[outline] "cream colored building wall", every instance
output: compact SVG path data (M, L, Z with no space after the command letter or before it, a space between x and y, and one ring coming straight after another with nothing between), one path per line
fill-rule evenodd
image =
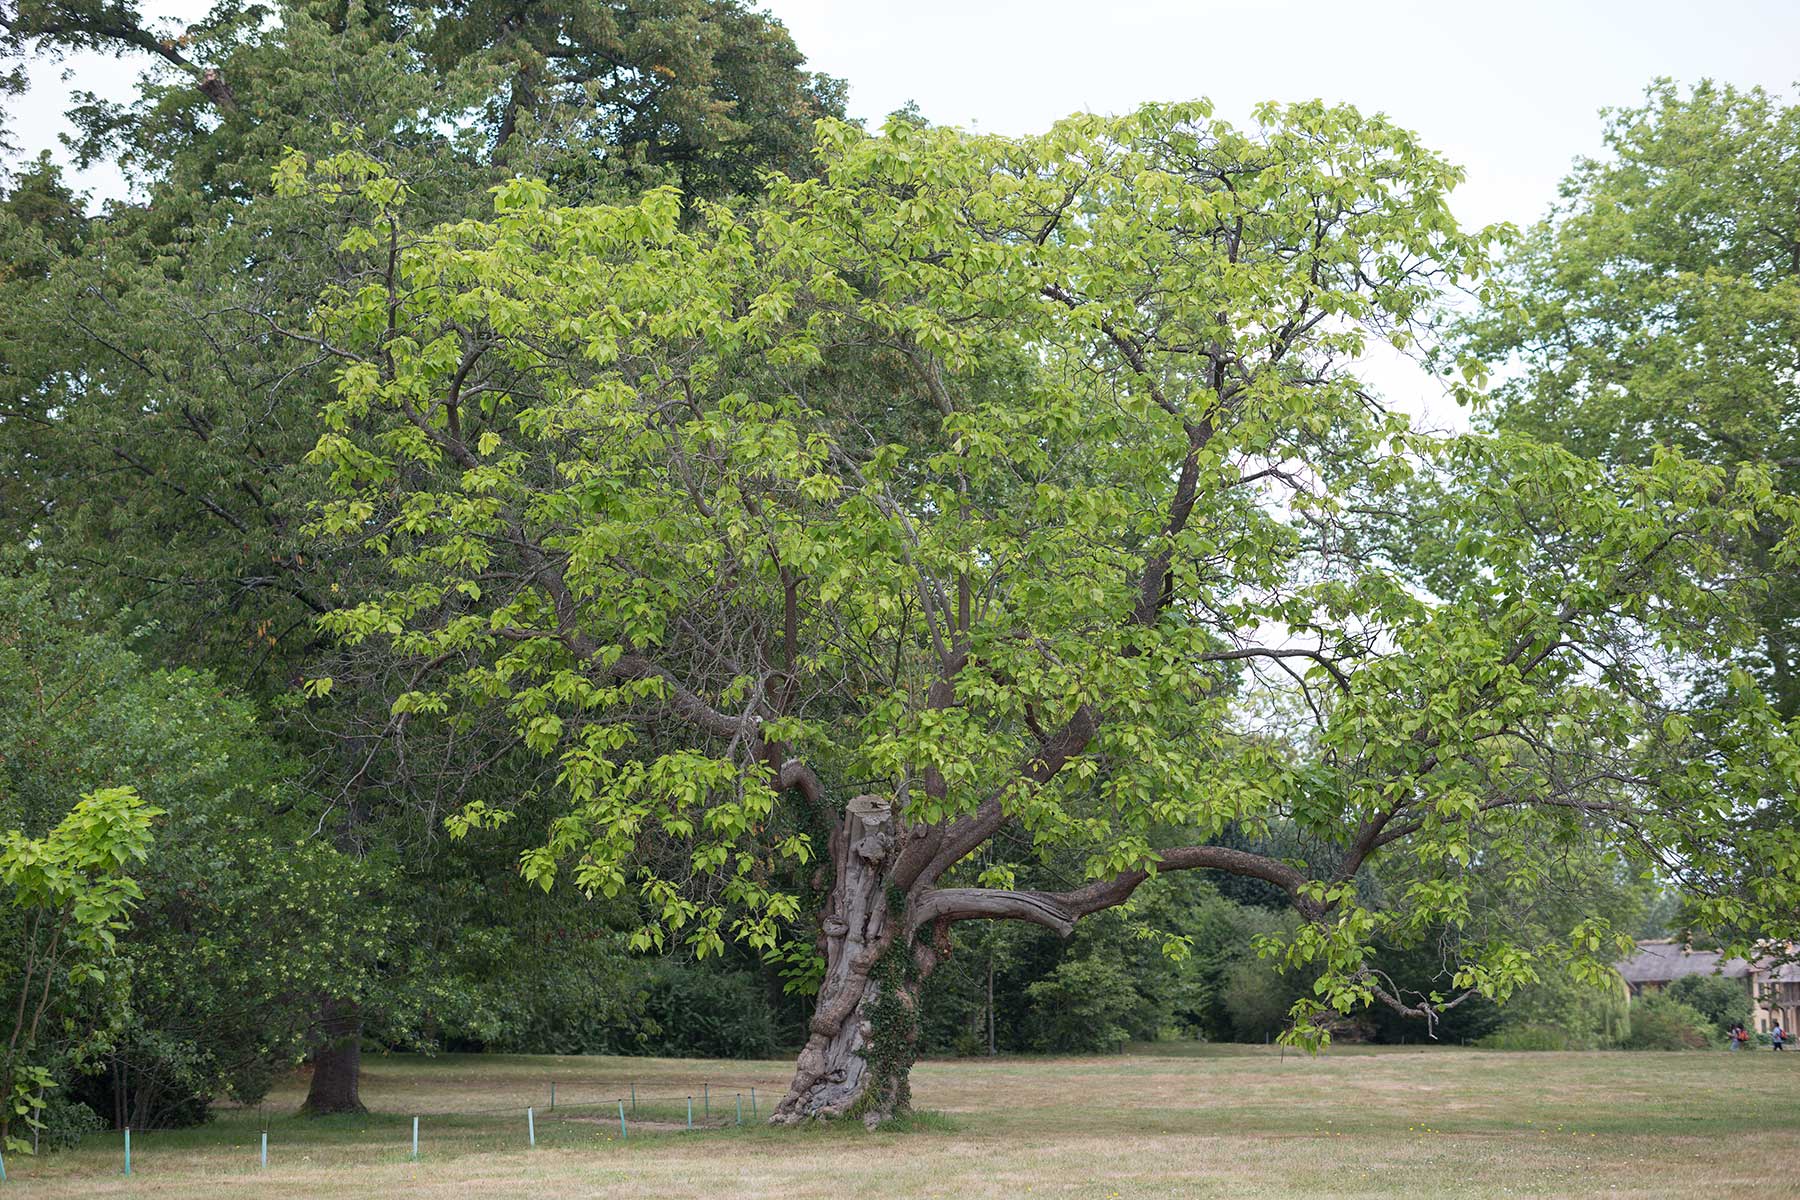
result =
M1751 990L1754 1009L1753 1018L1757 1032L1767 1033L1777 1021L1791 1037L1800 1021L1800 982L1771 982L1771 972L1757 969L1751 976Z

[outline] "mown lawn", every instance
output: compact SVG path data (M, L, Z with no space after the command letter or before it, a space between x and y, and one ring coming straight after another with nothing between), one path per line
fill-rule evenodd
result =
M377 1111L366 1119L307 1121L291 1116L301 1093L298 1079L272 1095L263 1111L228 1112L202 1130L133 1135L133 1176L123 1177L120 1135L96 1135L75 1152L9 1162L8 1192L23 1197L434 1197L805 1198L1222 1197L1665 1196L1800 1195L1800 1055L1759 1052L1516 1054L1450 1049L1337 1050L1313 1059L1256 1047L1153 1047L1111 1058L930 1061L914 1071L916 1103L932 1115L901 1129L770 1130L751 1120L749 1088L762 1116L784 1088L789 1064L632 1059L465 1056L365 1058L364 1099ZM622 1141L616 1105L636 1088L638 1116ZM421 1114L421 1159L410 1160L411 1116ZM538 1147L526 1147L526 1106L535 1107ZM267 1121L271 1165L259 1169L259 1133ZM685 1131L685 1095L693 1093L697 1131ZM710 1081L711 1125L706 1118L701 1082ZM746 1124L733 1120L741 1092Z

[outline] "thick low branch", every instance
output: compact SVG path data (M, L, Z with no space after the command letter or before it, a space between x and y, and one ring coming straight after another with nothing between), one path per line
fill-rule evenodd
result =
M1121 904L1151 875L1150 869L1136 869L1065 892L1027 891L979 888L945 888L928 891L913 904L908 924L915 931L935 921L952 922L975 919L1017 919L1041 925L1067 937L1081 917ZM1155 871L1160 872L1205 868L1262 880L1281 888L1304 913L1308 909L1299 892L1308 879L1303 872L1283 862L1246 851L1220 846L1198 846L1162 851Z

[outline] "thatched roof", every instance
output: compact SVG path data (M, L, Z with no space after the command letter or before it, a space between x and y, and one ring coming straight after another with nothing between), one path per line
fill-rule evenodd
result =
M1720 974L1729 978L1745 978L1750 972L1750 965L1741 958L1726 959L1717 951L1691 949L1685 945L1665 939L1638 942L1637 952L1616 964L1620 973L1629 984L1666 983L1690 975Z
M1727 978L1746 979L1751 973L1751 964L1740 958L1724 959L1720 951L1696 950L1671 939L1638 941L1637 952L1617 963L1617 970L1629 984L1665 984L1689 975L1719 974ZM1756 967L1763 974L1758 986L1773 983L1800 983L1800 949L1791 945L1784 951L1773 945L1769 955L1758 959Z

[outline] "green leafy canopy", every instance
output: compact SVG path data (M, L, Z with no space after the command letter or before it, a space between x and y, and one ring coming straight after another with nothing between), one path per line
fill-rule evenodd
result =
M1430 340L1443 286L1487 271L1492 237L1459 230L1444 199L1459 173L1388 120L1317 104L1267 107L1241 132L1196 103L1066 119L1041 136L1005 139L893 122L880 136L822 121L817 178L770 177L757 205L690 204L666 188L626 205L559 207L546 185L519 178L496 188L493 219L450 223L415 241L347 240L345 252L400 258L398 271L330 294L314 335L342 367L314 456L337 490L316 528L385 560L392 588L322 620L349 643L384 642L410 665L394 713L453 724L501 707L527 746L556 759L567 804L523 869L546 884L565 867L585 890L642 897L645 946L676 934L705 953L733 935L773 953L802 914L782 875L815 857L849 790L893 796L903 825L890 903L913 924L1007 915L1058 926L1122 900L1151 873L1194 866L1254 875L1284 890L1306 920L1264 950L1321 971L1302 1018L1387 996L1365 961L1370 939L1464 929L1456 988L1503 997L1549 959L1595 961L1613 934L1585 921L1553 945L1522 944L1469 905L1471 863L1499 859L1520 890L1542 878L1538 848L1581 831L1623 851L1684 863L1695 880L1752 850L1715 837L1729 814L1796 785L1789 735L1748 685L1701 710L1670 678L1743 635L1744 590L1720 547L1744 523L1793 519L1766 472L1726 473L1666 452L1638 469L1608 469L1517 437L1424 438L1369 396L1353 365L1374 336L1410 348ZM281 190L357 207L381 231L406 190L375 158L355 151L282 164ZM1021 893L958 868L1002 829L1079 857L1088 882L1065 893ZM1364 862L1392 846L1421 865L1400 895L1370 903L1357 882ZM1281 860L1218 845L1228 827L1302 831L1306 853ZM1793 891L1792 837L1758 843L1781 896ZM450 819L457 832L506 820L501 808L475 803Z

